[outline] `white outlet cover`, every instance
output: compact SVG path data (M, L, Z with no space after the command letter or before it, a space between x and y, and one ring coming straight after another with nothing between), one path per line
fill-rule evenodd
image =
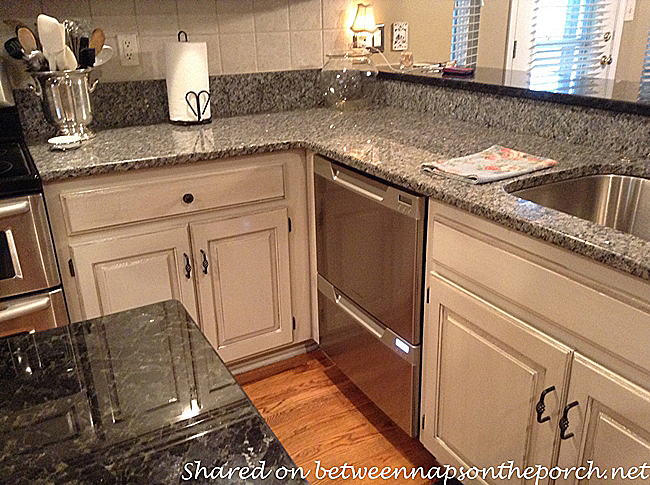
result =
M403 51L408 49L408 22L397 22L393 24L392 33L393 31L393 45L392 47L393 51Z
M135 66L139 65L139 48L136 34L123 34L117 36L117 40L120 62L122 66Z

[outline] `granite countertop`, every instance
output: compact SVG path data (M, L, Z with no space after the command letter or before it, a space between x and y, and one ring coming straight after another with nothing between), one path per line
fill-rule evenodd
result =
M430 114L391 108L379 108L346 113L321 108L216 119L210 125L183 127L167 124L102 131L80 149L65 153L53 152L44 144L31 146L30 150L45 183L63 179L124 170L167 165L294 148L310 149L355 168L551 243L650 282L650 242L627 234L530 203L524 203L504 190L505 186L513 190L547 182L596 173L616 173L650 177L650 162L646 160L630 160L607 148L580 145L469 123L450 117L436 117ZM477 186L438 174L428 176L419 169L422 163L474 153L496 144L557 160L558 164L550 169L504 181Z
M215 477L233 470L232 479L200 479L189 483L267 484L307 484L304 480L275 477L296 467L268 426L179 302L168 301L55 329L0 339L0 484L177 484L195 476L200 465ZM242 467L257 468L257 476L263 474L267 478L243 479L237 474Z

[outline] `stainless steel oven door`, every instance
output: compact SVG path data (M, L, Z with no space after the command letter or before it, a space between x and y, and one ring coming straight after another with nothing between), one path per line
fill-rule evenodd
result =
M18 333L45 330L51 328L67 325L69 320L61 287L51 291L23 297L0 301L0 337Z
M42 196L38 194L27 196L0 200L0 298L4 298L46 289L57 286L60 282L53 245Z

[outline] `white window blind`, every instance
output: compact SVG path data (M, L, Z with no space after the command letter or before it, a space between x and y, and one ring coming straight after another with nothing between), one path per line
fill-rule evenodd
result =
M649 33L647 46L644 61L643 69L642 73L639 97L638 101L641 102L650 104L650 31Z
M612 0L535 0L532 30L530 72L530 88L542 90L558 90L565 93L584 94L593 93L597 82L595 78L601 71L600 60L606 51L606 44L603 40L603 35L615 9Z
M455 0L452 22L452 33L451 54L450 59L457 61L458 66L471 67L476 67L478 52L478 46L480 15L482 0Z

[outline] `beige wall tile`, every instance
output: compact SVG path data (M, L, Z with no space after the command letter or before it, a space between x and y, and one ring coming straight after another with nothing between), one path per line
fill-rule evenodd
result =
M289 30L289 13L288 0L253 0L255 12L255 28L256 32L281 32Z
M323 42L321 29L313 31L300 31L291 33L291 67L294 69L320 68L323 64Z
M175 0L135 0L136 14L136 20L139 34L144 37L177 35L179 29L176 2Z
M327 54L343 50L349 49L352 41L352 33L348 30L323 30L323 45L324 61L327 61Z
M209 75L217 75L222 73L220 50L219 36L215 34L210 35L202 34L197 34L192 37L191 41L196 42L206 42L207 46L208 65L209 71Z
M323 28L331 30L336 29L348 29L352 23L356 9L357 2L353 0L322 0L323 6Z
M41 13L43 13L43 8L40 0L28 0L12 1L3 0L0 4L0 18L4 20L9 19L36 18Z
M90 7L93 23L94 25L103 28L107 36L119 33L137 33L137 26L135 14L135 0L90 0Z
M140 63L142 67L142 79L165 79L166 75L165 70L164 44L168 42L177 42L177 38L175 34L172 36L157 36L153 37L147 36L139 36L140 59Z
M221 58L222 70L224 74L244 73L248 73L257 71L255 40L255 33L241 33L239 34L220 34L219 39Z
M179 29L185 31L191 36L194 34L214 34L218 33L217 11L216 0L177 0L177 5L179 20ZM190 41L194 40L191 37Z
M289 6L290 26L291 30L322 30L322 7L321 0L289 0Z
M289 32L273 32L269 33L256 33L257 57L257 61L258 71L272 71L287 70L291 69L290 39Z
M255 31L253 4L253 0L217 0L217 11L219 31L222 34L253 32Z
M91 17L90 6L88 0L47 0L43 2L43 13L55 17L61 22L67 18L83 18L88 19Z
M121 66L119 59L119 55L117 47L117 40L116 35L107 35L105 43L113 48L114 52L114 56L109 62L98 68L94 71L98 74L101 83L107 82L139 80L143 79L143 70L142 63L137 66Z

